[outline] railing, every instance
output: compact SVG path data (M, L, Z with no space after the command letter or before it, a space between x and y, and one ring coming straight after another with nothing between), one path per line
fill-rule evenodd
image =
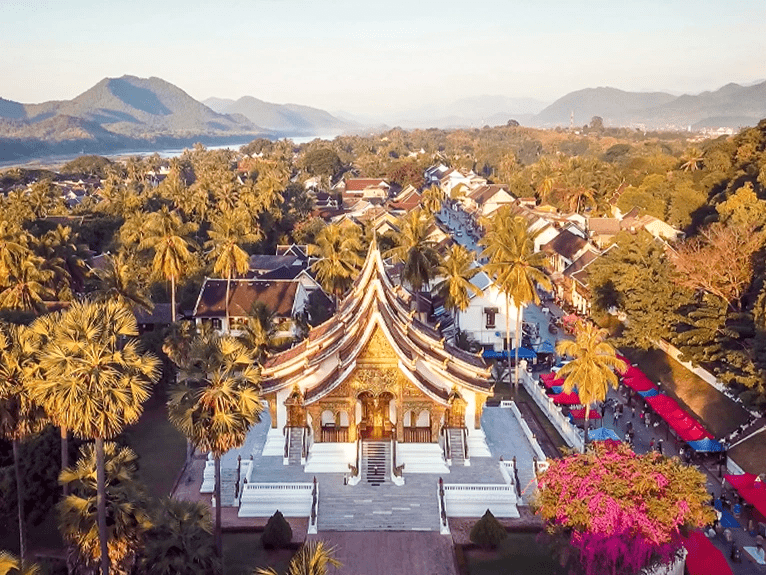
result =
M348 427L322 427L321 432L322 442L339 442L343 443L348 442Z
M468 449L467 434L467 430L464 426L462 429L463 448L464 450L464 461L468 461L469 457L468 456Z
M431 432L430 428L404 427L403 443L431 443Z
M358 477L360 474L360 470L361 448L362 446L361 441L361 437L358 437L356 443L357 443L356 450L356 455L355 464L348 464L352 477Z
M302 454L301 458L303 464L307 460L310 446L309 443L310 438L309 431L310 431L308 427L304 427L302 430Z
M289 463L289 447L291 432L292 428L288 427L283 428L283 433L285 436L285 440L283 460L283 464L288 465Z
M553 424L565 440L569 446L579 450L583 449L583 432L571 423L568 418L564 416L560 408L555 405L551 397L546 395L535 380L527 373L522 370L520 378L526 390L532 397L538 406Z
M312 498L312 502L309 526L308 531L309 534L317 534L318 504L318 485L316 477L314 475L313 481Z
M395 439L391 441L392 446L392 450L391 471L392 481L397 485L404 485L403 470L406 464L398 465L398 467L396 463L397 459L397 448L396 446L397 442Z
M446 458L449 464L451 461L451 449L448 429L443 427L442 430L444 435L445 441L445 450Z
M447 516L446 510L445 497L445 493L443 480L440 476L438 484L438 496L440 516L440 534L449 534L450 532Z

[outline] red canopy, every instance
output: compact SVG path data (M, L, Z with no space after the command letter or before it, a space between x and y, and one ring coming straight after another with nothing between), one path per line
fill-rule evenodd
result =
M639 368L635 366L629 365L626 371L623 375L623 378L632 378L641 377L646 378L645 373ZM620 356L617 357L620 358Z
M623 355L619 354L616 354L616 356L619 360L620 359L625 362L627 366L631 366L631 364L628 358Z
M557 394L551 396L554 402L558 404L565 405L577 405L581 404L581 402L578 394L573 392L567 393L562 393Z
M580 408L578 409L574 409L570 410L570 413L574 419L585 419L585 408ZM589 414L589 420L597 419L601 419L601 416L598 410L591 410Z
M766 518L766 484L755 475L748 473L740 475L726 475L725 478L741 495L747 502L751 504Z
M565 381L564 379L554 379L546 381L543 382L545 387L549 389L553 387L559 386L563 386Z
M557 378L557 374L555 373L545 373L540 375L540 380L544 382L547 382L553 380Z
M642 374L640 376L628 377L623 377L623 383L634 390L638 392L645 392L658 387L646 376Z
M574 323L580 320L580 318L575 314L571 314L564 316L561 321L565 324Z
M702 425L693 418L684 410L679 405L673 398L663 394L659 394L652 397L645 397L646 401L662 419L664 419L668 424L683 441L695 441L706 438L714 438L705 429Z
M690 534L689 538L682 538L683 544L687 550L688 554L686 558L686 567L690 575L732 575L732 570L728 562L719 549L715 547L711 541L700 531L695 531Z

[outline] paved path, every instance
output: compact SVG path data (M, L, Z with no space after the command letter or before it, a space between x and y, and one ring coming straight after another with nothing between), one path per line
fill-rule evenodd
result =
M455 562L452 539L437 532L352 532L348 531L340 532L329 531L308 538L323 540L336 548L335 557L344 564L337 570L330 569L329 573L333 575L391 575L400 573L410 575L458 575Z

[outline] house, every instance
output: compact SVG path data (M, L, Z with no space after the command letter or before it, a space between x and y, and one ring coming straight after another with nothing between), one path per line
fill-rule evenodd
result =
M512 204L515 200L514 196L508 191L507 186L498 184L486 184L478 187L472 190L463 198L462 202L467 212L476 212L479 217L486 217L492 214L502 205Z
M382 203L388 196L390 190L390 186L384 179L370 178L349 178L338 183L334 188L341 193L344 204L353 203L354 201L363 199L369 202Z
M441 181L445 174L452 169L443 164L439 164L439 165L431 167L425 170L424 174L424 178L426 186L439 185Z
M594 251L586 251L564 270L562 275L567 288L564 293L564 299L570 303L580 315L588 315L591 307L591 294L589 289L588 266L602 255Z
M155 303L151 311L148 311L143 308L137 306L132 309L134 313L140 334L157 330L169 326L172 322L172 304L168 303ZM176 317L181 317L178 313Z
M412 186L408 186L392 200L388 204L388 208L400 214L406 213L419 207L422 195Z
M589 218L587 221L587 227L590 240L597 246L602 249L611 243L612 239L620 232L621 228L619 219L615 218L607 218Z
M486 273L480 272L471 279L471 283L483 291L482 296L469 291L470 304L467 310L458 312L458 327L467 334L469 338L479 343L484 350L502 351L505 347L506 327L506 301L505 294L499 290ZM516 318L516 308L511 306L508 310L512 338L515 334Z
M466 193L476 188L487 184L487 180L479 176L472 170L468 171L455 169L450 169L445 172L439 181L439 185L447 196L453 197L453 190L461 185L465 187Z
M574 226L570 226L560 231L550 242L541 246L541 250L549 255L550 259L550 267L553 273L561 273L586 251L595 249L588 242L584 234Z

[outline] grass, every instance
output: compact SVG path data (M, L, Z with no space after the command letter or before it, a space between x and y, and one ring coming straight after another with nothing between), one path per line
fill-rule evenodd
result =
M507 538L500 544L496 550L490 551L470 547L464 548L464 554L467 565L467 574L473 575L563 575L567 572L560 566L547 547L539 542L536 533L509 533Z
M295 549L282 549L268 550L264 549L261 543L261 533L250 532L246 533L223 533L223 548L226 575L250 575L257 567L273 567L280 573L285 572L290 560L295 553Z
M186 442L183 436L168 420L164 393L158 391L145 403L144 412L138 422L125 430L124 436L140 458L139 478L147 487L150 495L157 498L169 495L176 479L185 461Z

